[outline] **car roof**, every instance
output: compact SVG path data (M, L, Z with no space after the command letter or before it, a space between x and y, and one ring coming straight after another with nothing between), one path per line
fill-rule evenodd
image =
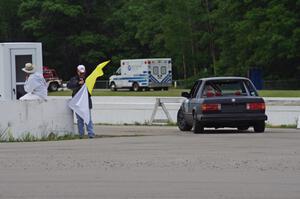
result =
M243 77L229 76L227 77L214 77L202 78L198 79L204 81L219 80L250 80L247 78Z

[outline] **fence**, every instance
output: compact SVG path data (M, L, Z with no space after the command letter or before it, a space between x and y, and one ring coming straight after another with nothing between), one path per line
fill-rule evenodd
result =
M294 79L290 80L265 80L263 84L263 89L268 90L299 90L300 88L300 79L296 80L297 79Z
M97 82L96 80L95 87L97 89L109 89L109 81L107 80L98 80ZM176 88L181 88L188 87L188 86L185 82L184 80L174 80L173 82L173 86Z
M95 87L97 89L108 89L109 87L109 81L107 80L98 80L97 82L96 80Z

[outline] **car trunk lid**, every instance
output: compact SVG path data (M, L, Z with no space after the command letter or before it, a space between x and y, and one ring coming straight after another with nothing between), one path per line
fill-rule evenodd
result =
M250 111L261 111L261 109L259 110L249 110L249 108L255 107L253 108L257 107L257 103L258 105L265 102L264 101L261 97L255 97L251 96L247 97L236 97L232 96L234 97L230 97L222 98L224 97L216 98L209 98L205 99L203 103L206 104L219 104L221 107L219 112L224 113L240 113ZM250 105L254 104L254 106L248 106Z

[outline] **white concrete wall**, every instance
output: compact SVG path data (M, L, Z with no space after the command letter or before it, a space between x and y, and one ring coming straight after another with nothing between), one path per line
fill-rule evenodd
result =
M152 112L154 108L156 97L93 97L93 103L92 118L94 123L121 124L127 123L128 124L132 124L137 123L141 124L148 123L151 117ZM266 113L268 117L267 123L274 125L282 125L297 124L298 117L300 116L300 98L265 98L267 108ZM174 122L176 122L177 112L180 106L180 103L166 103L166 106ZM155 119L167 119L161 108L160 108L156 115ZM172 98L183 102L184 98Z
M52 132L59 135L63 135L67 133L74 133L73 115L71 110L68 108L67 104L68 100L64 99L49 99L47 102L34 100L35 101L0 101L0 134L5 137L9 136L9 134L12 134L14 138L21 138L27 133L39 137L47 135Z
M73 133L77 131L74 128L74 118L72 112L67 106L68 100L72 97L49 97L48 102L38 101L0 101L0 134L6 136L10 133L16 138L19 138L29 133L37 137L45 136L52 132L61 135L68 133ZM157 97L93 97L93 103L94 107L92 111L92 118L94 123L109 124L133 124L137 123L141 124L148 123L151 117L155 103ZM292 124L296 124L297 120L300 115L300 98L265 98L267 106L268 123L273 125ZM180 104L181 103L167 103L166 106L174 122L176 122L176 117ZM166 119L166 117L160 107L156 115L155 119ZM176 101L181 101L185 98L167 98Z
M122 124L136 124L134 123L144 124L149 122L155 105L156 99L155 97L93 97L93 103L92 118L94 123ZM180 106L180 103L165 103L166 107L170 114L173 121L176 122L177 118L177 112ZM156 114L155 119L166 119L165 115L161 108L159 108ZM173 98L174 100L178 100L178 98ZM180 98L181 101L185 99Z
M268 117L268 119L267 123L274 125L287 125L291 124L294 125L298 123L299 126L300 122L299 120L300 114L300 98L264 98L267 104L266 105L266 113Z

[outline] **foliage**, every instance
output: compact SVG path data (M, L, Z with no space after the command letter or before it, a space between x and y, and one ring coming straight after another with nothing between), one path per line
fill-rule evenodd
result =
M111 65L105 69L105 79L118 67L120 59L156 57L171 57L173 61L173 67L174 79L188 79L192 77L202 76L204 70L209 75L236 75L247 76L248 70L253 67L262 69L266 79L299 79L300 73L300 0L264 0L260 1L248 0L237 1L233 0L185 0L105 0L99 1L91 0L0 0L0 42L17 41L37 41L43 43L44 64L57 69L60 76L67 81L75 72L75 68L79 63L88 66L88 72L92 71L97 64L105 60L112 59Z
M254 67L262 68L265 72L266 77L279 79L283 78L287 79L293 77L298 79L300 74L299 67L300 61L299 48L299 12L300 1L294 1L286 0L280 1L276 0L268 1L255 1L251 0L243 1L218 1L219 8L214 11L220 27L217 40L220 51L220 56L218 60L218 74L225 74L246 75L249 68Z

